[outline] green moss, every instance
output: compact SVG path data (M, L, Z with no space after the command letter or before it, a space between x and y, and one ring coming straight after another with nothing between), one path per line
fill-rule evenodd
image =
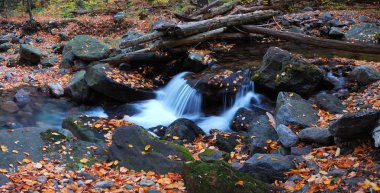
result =
M180 152L185 160L186 161L193 161L194 159L193 155L191 154L187 148L181 145L174 144L177 146L177 151Z
M238 193L249 193L253 192L258 193L264 193L270 191L270 186L250 176L240 172L236 170L226 163L222 161L212 161L206 162L198 161L194 161L186 164L183 176L189 193L208 193L210 192L227 193L233 192ZM235 184L239 181L243 181L243 186Z

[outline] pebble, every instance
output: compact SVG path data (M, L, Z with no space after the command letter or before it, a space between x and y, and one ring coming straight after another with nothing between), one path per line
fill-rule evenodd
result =
M41 175L43 176L39 176L37 179L37 181L43 184L45 184L47 181L47 179L45 175Z
M102 181L97 183L96 183L94 187L97 188L105 189L110 188L114 186L114 182L110 181Z
M152 186L156 184L151 180L143 179L140 181L140 185L143 186Z

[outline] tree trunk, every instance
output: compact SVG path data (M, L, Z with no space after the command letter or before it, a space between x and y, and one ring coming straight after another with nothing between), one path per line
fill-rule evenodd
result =
M32 12L32 0L27 0L27 9L29 16L29 20L32 21L34 20Z
M304 44L314 45L314 46L327 48L346 51L357 53L380 54L380 46L372 44L354 43L347 42L335 40L318 38L296 33L287 32L270 29L255 26L251 25L246 25L239 27L244 31L259 34L266 35L282 39L296 42Z

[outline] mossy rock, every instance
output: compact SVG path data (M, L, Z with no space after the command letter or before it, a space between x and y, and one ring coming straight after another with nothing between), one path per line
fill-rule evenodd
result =
M269 192L273 189L270 185L263 182L236 170L226 163L222 161L210 161L206 162L198 161L194 161L186 163L183 174L183 176L188 193L209 193L213 192L222 193L232 193L230 192L239 193L265 193ZM242 186L239 182L241 181L243 182Z
M78 116L72 116L65 118L62 124L62 128L66 129L72 132L74 136L78 138L80 140L91 142L98 142L103 141L105 140L104 136L106 132L99 129L92 128L87 125L86 123L90 122L94 122L102 118L97 117L94 117Z
M222 160L226 161L230 158L229 154L225 152L212 149L205 149L205 151L198 155L202 161L215 161Z

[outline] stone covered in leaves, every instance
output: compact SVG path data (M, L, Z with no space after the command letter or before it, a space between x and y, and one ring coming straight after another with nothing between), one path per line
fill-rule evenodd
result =
M75 57L87 62L96 61L106 58L110 53L108 46L102 42L98 40L97 39L87 35L79 35L74 38L74 39L67 43L66 47L69 49L70 46L72 52Z
M160 173L173 172L178 172L182 171L184 162L193 160L194 159L192 155L185 147L166 141L161 141L154 137L142 127L134 125L135 126L126 126L117 128L112 138L112 144L109 150L109 156L111 160L119 160L119 165L136 170L152 170Z
M256 84L266 89L273 91L290 91L295 92L302 95L309 95L314 92L318 90L321 86L322 81L324 77L322 71L316 66L312 64L307 63L305 60L277 47L271 47L264 56L262 64L259 69L253 77Z
M108 73L112 74L112 69L103 63L99 63L89 68L84 76L87 84L90 88L100 93L117 101L122 102L130 102L138 100L153 98L154 94L152 90L143 88L144 82L141 83L141 85L134 82L134 81L128 82L130 80L126 80L126 82L122 82L117 78L109 77ZM135 81L142 81L136 79Z
M258 193L263 193L270 192L271 188L269 185L262 182L238 171L234 169L229 165L222 161L211 161L207 162L197 161L186 163L185 168L183 173L183 177L188 193L209 193L213 192L224 193L249 193L253 192Z
M318 113L312 106L312 104L308 101L303 99L302 97L295 93L284 92L280 92L278 95L277 100L275 112L276 112L275 119L276 117L276 123L279 124L290 125L297 126L302 128L309 127L316 125L319 118Z

